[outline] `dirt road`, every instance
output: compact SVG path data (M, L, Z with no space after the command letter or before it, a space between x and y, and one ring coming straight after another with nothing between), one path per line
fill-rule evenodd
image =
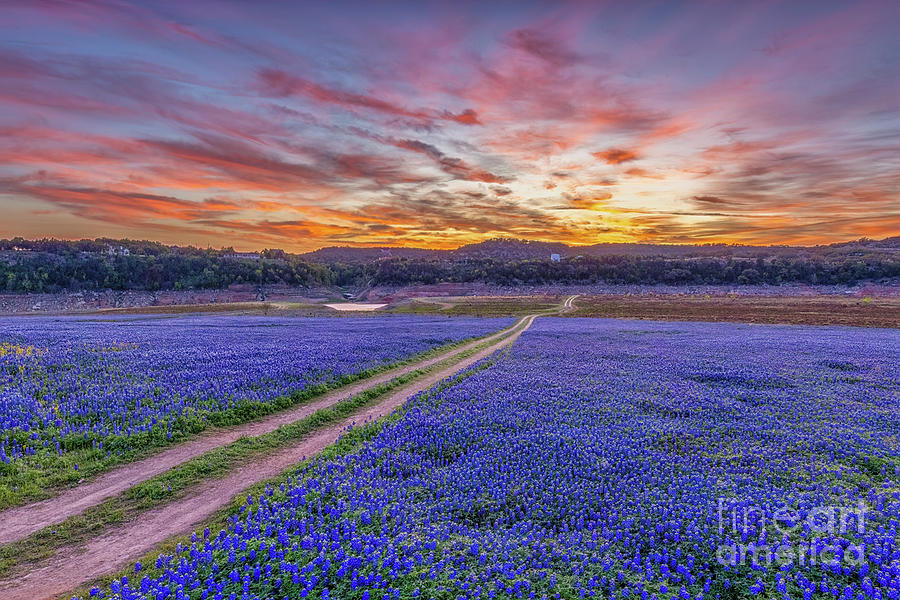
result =
M511 344L532 324L535 314L521 319L512 334L496 341L489 346L450 366L428 374L395 391L378 403L336 425L315 431L294 445L238 470L221 479L207 482L190 497L144 513L135 520L106 532L90 541L82 548L70 548L59 552L38 568L13 580L0 581L0 596L5 600L39 600L57 597L98 578L119 571L171 537L193 530L246 488L282 473L305 456L315 455L337 439L344 430L352 424L385 416L404 404L411 396L427 389ZM366 387L372 384L372 380L366 380Z

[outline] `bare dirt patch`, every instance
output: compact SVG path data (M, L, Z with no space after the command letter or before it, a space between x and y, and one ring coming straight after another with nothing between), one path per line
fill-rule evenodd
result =
M362 303L336 303L332 304L325 304L326 307L339 311L356 312L365 312L378 310L388 305L386 304Z
M762 323L769 324L835 325L900 328L900 297L861 297L820 296L806 297L741 296L659 296L583 295L578 298L576 310L569 312L565 316L667 320Z

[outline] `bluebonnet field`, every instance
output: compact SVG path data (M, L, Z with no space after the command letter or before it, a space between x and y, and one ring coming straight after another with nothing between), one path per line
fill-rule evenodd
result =
M209 423L221 424L254 417L289 397L323 384L332 383L445 344L490 333L514 322L510 319L457 319L409 316L382 318L288 318L207 316L167 318L127 318L111 320L36 317L0 319L0 473L8 475L11 468L39 461L47 468L46 458L86 448L96 455L128 451L147 443L164 443L187 432L200 430ZM66 466L76 470L77 462Z
M98 594L126 598L500 598L734 598L747 596L805 598L897 598L900 587L900 549L898 545L900 337L892 330L541 318L497 363L440 392L418 395L403 415L353 451L308 463L299 473L247 500L222 532L201 532L173 555L163 555ZM848 512L846 532L813 518L824 507L861 507L867 512ZM843 549L862 545L865 555L833 562L822 558L835 543ZM749 549L746 561L721 550L734 545ZM793 560L766 560L765 548L779 550ZM772 524L780 514L782 534Z

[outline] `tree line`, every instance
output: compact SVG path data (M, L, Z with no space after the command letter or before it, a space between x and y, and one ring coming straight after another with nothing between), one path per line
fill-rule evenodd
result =
M404 260L383 261L374 266L370 279L379 284L407 285L415 283L464 282L479 282L502 285L579 284L652 284L687 285L691 284L772 285L795 283L818 285L849 285L870 281L886 281L900 278L900 260L879 254L872 257L845 257L839 260L782 257L749 259L733 258L670 258L631 256L578 257L556 262L545 260L500 261L491 259L471 260L461 263L441 263Z
M293 286L332 285L333 273L327 266L306 261L279 251L264 251L255 259L233 258L234 249L217 250L167 246L150 242L102 241L61 242L57 240L45 240L23 244L21 240L0 240L0 292L48 292L94 290L151 290L222 289L234 284L262 285L279 283Z
M676 285L709 284L745 285L801 283L815 285L850 285L872 281L895 281L900 279L900 255L896 252L858 250L851 252L798 252L796 256L777 255L752 257L678 257L617 255L572 257L555 262L548 259L468 258L400 257L358 262L315 262L277 250L266 250L250 259L229 249L220 250L176 247L148 242L99 240L76 242L49 240L32 242L0 239L0 292L49 292L91 290L154 290L221 289L234 284L309 286L333 286L410 285L449 282L503 285L605 284L663 284Z

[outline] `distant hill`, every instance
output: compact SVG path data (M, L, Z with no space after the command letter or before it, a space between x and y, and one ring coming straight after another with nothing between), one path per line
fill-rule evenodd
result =
M552 254L559 254L562 258L614 256L686 258L693 257L748 258L783 256L805 256L833 253L850 253L860 251L885 252L900 249L900 236L878 240L865 239L822 246L761 246L718 244L690 245L632 243L602 243L593 245L573 246L562 243L499 238L462 246L452 250L441 250L399 247L328 247L300 255L303 259L325 263L364 263L394 258L445 260L474 259L511 260L548 260Z
M441 256L442 251L436 250L416 248L374 247L349 247L333 246L319 249L300 255L304 259L314 262L327 263L350 262L368 262L393 258L433 258Z

